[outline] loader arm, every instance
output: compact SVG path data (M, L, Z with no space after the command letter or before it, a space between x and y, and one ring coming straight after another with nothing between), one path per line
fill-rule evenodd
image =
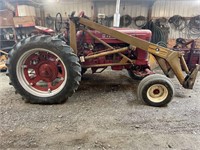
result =
M91 28L108 35L126 43L127 43L143 50L147 51L155 57L159 65L163 71L166 75L169 75L169 72L172 70L182 86L185 88L192 89L199 69L199 65L196 65L196 68L191 71L190 72L188 68L181 52L173 51L169 49L138 38L120 32L105 26L99 24L87 19L80 17L72 17L70 20L70 45L74 50L76 54L77 52L76 39L75 34L76 36L76 25L79 24L83 25L89 28ZM184 70L186 72L186 76L183 71Z

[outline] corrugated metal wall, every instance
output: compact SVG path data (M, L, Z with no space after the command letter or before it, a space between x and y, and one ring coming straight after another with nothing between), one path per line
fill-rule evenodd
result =
M81 10L85 11L86 15L90 17L91 17L95 14L96 16L98 13L102 13L108 16L112 16L115 12L116 1L114 0L101 0L103 1L97 0L99 1L93 0L76 0L66 1L62 0L61 2L56 5L54 4L49 4L44 6L46 16L48 14L49 14L53 17L55 17L56 13L60 11L63 16L70 14L73 11L80 12ZM168 18L173 16L174 15L180 15L184 17L192 17L198 15L200 15L200 0L156 0L152 8L152 17L155 18L165 17ZM132 17L140 16L144 16L146 17L148 13L149 4L148 0L121 0L120 12L121 16L127 14L131 16ZM170 32L169 37L174 39L178 37L187 38L188 38L188 30L178 31L172 28L170 28ZM136 27L133 25L129 26L132 27Z
M48 13L49 14L53 17L55 17L58 12L60 12L64 18L66 15L66 17L70 14L71 14L72 11L76 11L76 15L77 14L83 10L85 11L85 12L88 16L92 16L93 14L93 4L92 0L72 0L68 1L62 1L56 4L54 3L49 3L44 5L45 15L46 17Z
M169 19L171 17L175 15L179 15L183 17L193 17L199 15L200 15L200 1L198 0L157 0L154 4L152 10L152 17L155 18L165 17ZM180 31L181 30L177 30L170 26L170 31L169 38L171 39L175 39L179 37L186 38L194 38L192 39L198 38L195 36L191 36L193 35L189 34L189 30L187 27Z
M153 6L152 13L152 17L170 17L178 14L184 17L188 17L195 16L200 14L200 0L156 0ZM126 1L121 1L120 11L121 15L128 14L132 16L133 17L141 15L143 16L147 16L149 4L147 0L146 1L142 0L135 0L131 1L130 0ZM113 15L115 11L115 9L116 1L106 1L102 0L102 2L100 1L95 2L95 5L98 13L104 13L107 15Z
M144 1L137 0L135 1L121 1L120 8L120 12L121 16L124 15L128 14L129 15L133 17L140 16L140 15L145 16L147 16L148 8L148 4L149 6L148 2ZM95 2L95 6L97 10L97 13L103 13L107 15L108 16L114 15L115 11L116 3L116 1L105 1L101 2Z
M148 8L149 4L147 1L142 1L138 0L132 1L128 0L130 1L121 1L120 6L120 14L121 16L126 15L128 15L132 17L141 16L147 17L148 12ZM94 3L94 4L96 11L97 15L99 13L104 14L109 17L114 15L116 7L116 1L102 1L104 2L99 1L97 2ZM137 28L134 24L133 22L129 27L132 28ZM112 27L112 22L111 25Z
M192 16L200 15L200 0L156 0L152 8L152 16L153 18L157 18L164 17L169 18L175 15L179 15L185 17L194 17ZM135 1L121 1L120 12L121 16L127 14L133 17L140 16L147 16L148 12L149 5L148 1L137 0ZM97 13L103 13L109 16L113 15L115 11L115 7L116 3L115 1L104 1L102 2L97 2L96 1L95 6L97 10ZM171 39L175 39L179 37L186 38L197 38L195 37L190 37L192 36L188 34L188 30L186 27L183 31L176 30L172 27L173 28L170 28L169 38ZM135 27L133 24L129 27Z
M200 1L198 0L158 0L154 3L152 11L152 17L170 17L174 15L180 15L184 17L190 17L195 16L200 14Z

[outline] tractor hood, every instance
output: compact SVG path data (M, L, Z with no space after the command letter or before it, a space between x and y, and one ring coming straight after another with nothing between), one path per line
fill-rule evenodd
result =
M129 35L132 36L145 40L150 41L151 37L152 34L150 30L143 29L139 30L139 29L121 28L110 28L118 31ZM90 32L94 35L107 43L125 43L121 41L120 41L117 39L105 34L95 30L87 30ZM94 39L87 33L82 31L78 31L77 34L77 38L79 42L79 40L83 41L84 39L84 42L89 43L93 43L94 41ZM95 42L95 43L99 43L96 39Z

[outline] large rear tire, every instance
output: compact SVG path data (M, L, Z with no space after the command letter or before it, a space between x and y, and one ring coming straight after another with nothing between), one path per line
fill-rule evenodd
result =
M142 100L147 104L151 106L155 106L158 107L167 105L173 98L174 94L174 88L173 84L170 79L169 80L166 76L158 74L153 74L144 78L139 84L137 92L138 98Z
M15 87L16 91L22 95L28 103L43 104L56 104L65 102L75 91L78 87L81 79L81 69L78 58L72 51L70 47L64 44L61 40L50 37L50 36L43 35L41 36L35 36L24 39L17 44L10 53L7 66L8 66L8 74L11 80L11 84Z

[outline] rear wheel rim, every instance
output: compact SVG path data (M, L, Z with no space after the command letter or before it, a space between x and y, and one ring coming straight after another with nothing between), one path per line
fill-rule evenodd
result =
M158 103L163 101L166 100L167 97L169 93L168 94L168 90L164 85L160 84L156 84L152 85L148 88L147 93L147 98L151 101L155 103Z
M61 92L65 85L67 81L67 70L63 62L58 55L49 50L40 48L37 48L29 50L21 55L19 59L16 67L16 71L17 77L22 87L29 93L38 97L48 97L53 96Z

